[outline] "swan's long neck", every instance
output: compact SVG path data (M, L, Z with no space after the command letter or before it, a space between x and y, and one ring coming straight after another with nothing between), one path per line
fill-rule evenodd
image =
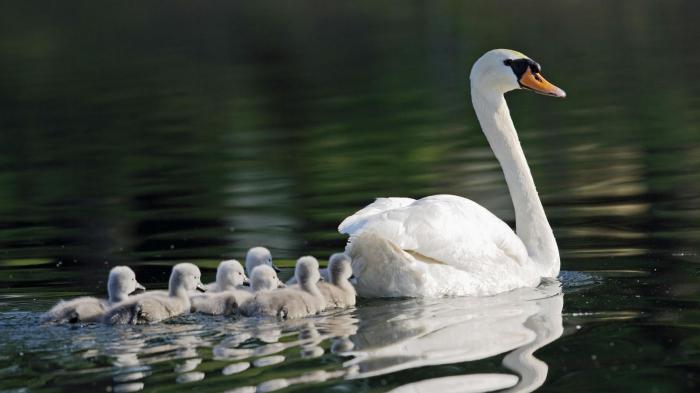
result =
M501 165L513 203L516 217L516 232L526 247L530 258L537 263L542 276L550 277L558 275L560 263L558 248L551 228L549 224L535 186L534 181L522 149L505 100L502 94L488 94L473 88L471 94L474 107L481 126L496 157Z

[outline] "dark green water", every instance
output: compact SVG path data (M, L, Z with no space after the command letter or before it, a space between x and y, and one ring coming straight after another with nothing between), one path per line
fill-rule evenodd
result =
M700 44L698 1L652 1L308 2L159 2L127 3L5 1L0 14L0 392L108 391L181 391L222 392L238 388L298 391L385 391L411 383L417 391L463 392L495 390L680 392L700 390ZM378 196L422 196L446 192L470 197L512 224L513 213L503 178L476 121L468 97L468 71L477 57L495 46L521 50L542 64L546 77L569 93L565 101L519 92L508 94L510 109L561 250L563 276L538 288L481 299L362 301L356 309L283 324L190 316L158 326L126 328L39 326L38 316L58 299L84 294L103 295L108 268L119 263L131 266L149 288L165 287L169 266L183 260L198 262L209 279L219 259L242 258L248 246L267 245L282 265L305 253L324 257L343 248L345 239L334 230L342 219Z

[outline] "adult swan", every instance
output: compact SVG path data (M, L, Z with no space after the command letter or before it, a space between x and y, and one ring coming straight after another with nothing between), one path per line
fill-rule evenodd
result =
M516 231L479 204L462 197L451 195L435 195L416 200L408 198L381 198L344 220L339 227L339 232L350 235L345 251L353 258L353 272L357 279L356 287L360 295L366 297L438 297L445 296L490 295L522 287L537 286L543 277L553 277L558 274L560 266L557 244L547 219L505 101L504 93L521 88L556 97L565 97L565 92L543 79L539 65L523 54L512 50L496 49L488 52L476 61L470 73L472 103L483 131L503 170L516 213Z

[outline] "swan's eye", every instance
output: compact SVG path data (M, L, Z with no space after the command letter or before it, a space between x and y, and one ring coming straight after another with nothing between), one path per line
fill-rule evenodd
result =
M511 66L512 62L512 60L511 59L507 59L503 61L504 65L507 66Z

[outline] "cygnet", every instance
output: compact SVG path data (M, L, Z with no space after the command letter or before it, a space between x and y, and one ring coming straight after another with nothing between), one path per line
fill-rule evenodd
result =
M320 278L318 267L318 261L313 257L307 256L299 259L296 264L295 275L299 283L299 288L287 288L259 293L252 299L241 307L241 312L247 316L272 316L287 319L299 318L317 313L325 309L325 300L317 285Z
M230 260L221 261L217 269L216 281L205 286L207 292L219 292L236 289L242 286L249 284L249 281L243 268L239 261L234 259Z
M135 274L132 269L126 266L116 266L110 270L108 281L108 299L100 299L93 297L81 297L68 301L61 301L48 311L41 316L41 322L69 323L90 322L96 322L101 320L108 308L112 305L127 299L128 295L139 289L144 290L145 288L140 284L136 280Z
M207 293L194 295L190 296L191 306L191 311L212 315L227 315L234 314L237 310L240 304L248 300L252 297L252 293L245 290L237 289L248 283L248 279L245 274L242 265L236 260L228 260L220 263L217 269L216 282L211 284L207 285Z
M267 248L263 247L254 247L249 249L246 255L245 266L247 275L251 276L254 268L261 265L267 265L271 267L278 273L280 272L280 269L275 266L272 261L271 252Z
M155 323L173 317L190 312L191 304L187 293L194 290L205 290L201 282L201 274L198 267L190 263L181 263L174 266L170 275L168 295L147 293L138 296L132 299L119 303L106 312L104 322L110 324L138 324Z
M331 256L329 260L328 270L330 278L329 282L320 282L318 285L325 298L328 308L334 307L338 308L342 308L354 306L356 302L356 293L355 289L349 280L352 276L351 258L343 253L336 253Z

